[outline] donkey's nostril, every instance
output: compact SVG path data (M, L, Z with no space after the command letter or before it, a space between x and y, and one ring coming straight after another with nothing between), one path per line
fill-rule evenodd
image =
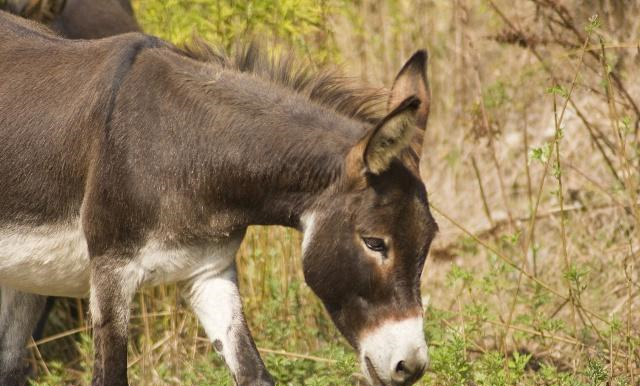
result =
M414 372L411 364L404 360L400 360L402 361L397 362L395 366L395 370L392 376L394 382L399 385L404 385L411 380L414 376Z
M416 382L423 375L426 368L426 359L425 359L418 356L414 358L406 358L397 362L395 365L393 373L391 377L395 385L410 385Z
M399 361L396 366L396 370L395 368L396 373L400 373L407 372L406 365L405 366L405 361Z

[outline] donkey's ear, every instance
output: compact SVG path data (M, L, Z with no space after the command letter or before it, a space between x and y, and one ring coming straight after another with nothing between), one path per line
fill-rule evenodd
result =
M395 78L388 101L388 113L375 128L360 141L349 153L347 160L348 169L352 173L359 174L363 166L365 171L375 174L379 174L388 169L393 159L399 157L409 161L409 166L418 173L418 166L422 145L422 141L428 118L430 105L430 95L426 72L427 68L427 51L421 50L415 53L405 64ZM413 148L414 152L406 151L409 147Z
M428 118L430 107L430 95L429 86L427 78L427 67L428 55L426 50L419 50L413 54L411 58L407 61L399 72L394 81L388 101L388 111L391 112L406 99L411 96L417 97L421 103L416 113L416 122L418 130L425 130Z
M416 130L416 117L421 101L415 96L409 96L391 111L374 129L364 140L365 144L363 156L364 160L364 165L367 171L374 174L379 174L388 169L393 159L400 156L403 151L408 147L413 137Z
M418 169L419 158L422 153L422 147L424 135L429 115L431 98L427 76L427 69L428 55L425 50L419 50L408 60L399 72L394 81L388 101L388 111L393 111L405 100L411 96L415 96L420 100L420 104L415 112L415 128L414 135L410 141L410 145L413 150L413 154L407 154L410 162Z

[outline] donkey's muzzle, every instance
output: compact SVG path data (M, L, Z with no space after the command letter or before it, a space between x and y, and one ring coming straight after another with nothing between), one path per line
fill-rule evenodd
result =
M428 354L422 326L422 317L416 317L398 321L394 320L388 321L363 335L360 342L360 353L363 369L372 386L407 386L412 385L422 377L428 365Z

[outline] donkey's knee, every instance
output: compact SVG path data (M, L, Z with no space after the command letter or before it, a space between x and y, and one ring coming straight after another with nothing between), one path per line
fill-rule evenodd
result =
M34 329L45 307L46 297L38 295L25 293L8 288L2 288L0 296L0 385L7 386L15 386L24 384L30 368L26 360L27 352L26 347Z

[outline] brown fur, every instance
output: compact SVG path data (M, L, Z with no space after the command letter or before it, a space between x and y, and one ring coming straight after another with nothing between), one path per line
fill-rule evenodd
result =
M65 7L53 20L49 25L65 37L76 39L93 39L106 37L131 32L140 32L141 30L134 16L130 0L65 0Z

